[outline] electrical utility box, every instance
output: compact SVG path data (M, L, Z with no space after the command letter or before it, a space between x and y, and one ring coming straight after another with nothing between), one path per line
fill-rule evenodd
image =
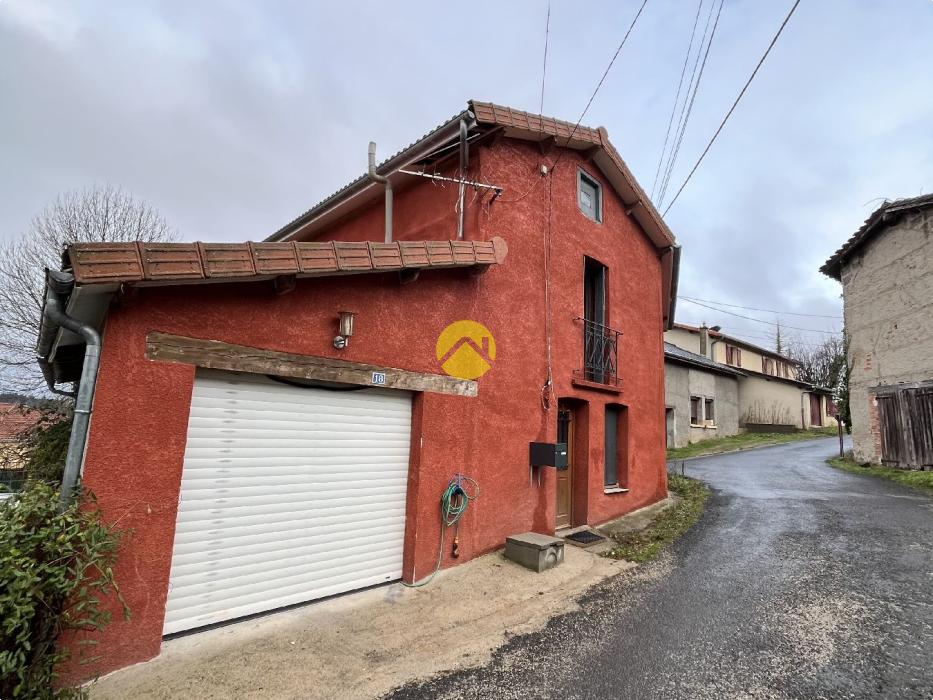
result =
M563 470L568 468L568 448L567 443L549 443L531 442L529 448L530 466L535 467L553 467L559 470Z

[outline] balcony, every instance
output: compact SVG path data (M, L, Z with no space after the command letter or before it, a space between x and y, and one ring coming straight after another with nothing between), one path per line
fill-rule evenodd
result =
M618 340L622 333L603 324L581 318L577 318L583 323L584 341L584 350L583 367L574 372L575 379L615 388L619 387L621 382L618 376Z

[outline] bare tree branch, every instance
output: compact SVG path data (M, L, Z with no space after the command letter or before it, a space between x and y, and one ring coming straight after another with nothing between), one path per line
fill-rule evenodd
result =
M63 251L68 243L87 242L173 241L178 239L177 233L151 206L112 186L105 186L61 194L55 202L34 218L28 231L19 238L0 246L0 388L15 391L34 391L43 385L42 378L35 361L35 348L44 293L44 268L61 269Z

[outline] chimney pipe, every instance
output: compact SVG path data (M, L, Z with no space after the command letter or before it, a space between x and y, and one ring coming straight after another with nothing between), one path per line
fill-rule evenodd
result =
M700 328L700 355L709 358L709 329L705 323Z
M374 181L385 185L385 242L390 243L393 239L392 223L393 215L393 192L391 183L387 177L377 174L375 157L376 151L376 143L371 141L369 144L368 157L368 173L370 178Z

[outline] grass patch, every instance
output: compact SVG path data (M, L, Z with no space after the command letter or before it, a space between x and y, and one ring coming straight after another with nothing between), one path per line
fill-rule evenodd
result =
M679 448L672 448L667 450L667 460L678 459L716 454L750 448L767 446L837 435L837 428L822 428L790 433L754 433L748 432L726 437L704 440Z
M650 560L694 525L702 513L710 491L702 482L685 476L669 474L668 479L669 490L679 496L675 504L659 514L646 529L638 532L619 534L612 536L618 545L603 555L615 559L623 559L634 562L644 562Z
M921 471L892 468L875 465L862 466L849 457L843 458L837 457L826 460L831 466L851 473L864 475L891 480L901 484L933 494L933 471Z

